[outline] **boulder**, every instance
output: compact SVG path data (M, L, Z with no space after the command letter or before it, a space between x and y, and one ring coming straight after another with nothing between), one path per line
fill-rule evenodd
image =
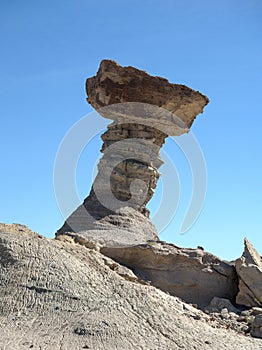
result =
M234 303L238 288L237 276L234 267L223 261L211 254L206 252L201 249L190 249L180 248L174 245L158 241L134 246L124 247L102 247L101 252L118 262L132 269L135 274L141 279L148 282L166 292L172 295L177 296L189 303L196 304L201 308L206 307L211 301L215 297L225 298Z
M255 316L261 314L262 314L262 308L258 307L253 307L251 313L251 314Z
M262 314L257 314L259 315L256 315L251 327L251 334L253 337L262 338Z
M228 312L238 313L241 311L234 306L233 306L230 300L223 298L215 297L211 300L210 304L207 309L210 312L220 312L224 309L227 309Z
M245 246L244 251L241 257L237 259L235 265L236 269L239 279L239 292L237 295L236 302L241 305L244 305L248 307L261 306L262 304L262 261L260 256L256 250L246 237L244 243Z

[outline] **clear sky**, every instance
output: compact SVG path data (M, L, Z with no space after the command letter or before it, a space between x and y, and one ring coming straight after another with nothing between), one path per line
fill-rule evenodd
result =
M180 229L190 198L192 187L190 169L182 154L172 141L167 141L164 150L176 165L181 187L178 211L170 225L159 236L178 245L194 247L201 245L207 250L225 259L234 259L242 254L244 236L248 237L262 255L262 166L261 161L262 139L261 135L262 125L261 109L262 93L262 0L182 0L126 0L94 1L84 0L8 1L0 0L0 38L1 42L0 69L0 106L1 126L0 149L1 154L0 189L0 222L21 223L49 237L62 225L63 220L56 202L53 186L53 168L59 144L71 126L93 109L85 102L85 78L95 75L101 59L107 58L114 59L122 65L131 65L147 71L151 74L166 77L172 82L184 84L202 92L210 98L210 103L194 124L192 130L202 149L206 161L208 178L208 189L202 212L197 221L187 233L181 234ZM93 140L83 153L77 169L77 185L81 200L87 195L91 184L91 176L101 143L98 138ZM150 206L153 213L159 204L161 184Z

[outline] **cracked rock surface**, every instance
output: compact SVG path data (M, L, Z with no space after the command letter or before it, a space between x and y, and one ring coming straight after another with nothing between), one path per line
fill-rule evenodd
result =
M21 225L0 224L0 322L1 326L0 349L12 350L36 349L40 350L89 349L97 350L104 349L110 350L147 349L184 349L188 350L199 349L230 349L234 350L244 349L257 350L261 349L261 341L244 336L226 328L199 310L183 302L179 298L171 296L151 286L141 284L127 269L117 271L117 264L97 251L75 244L71 238L65 236L55 240L51 240L38 235Z
M110 119L119 119L123 122L130 119L134 122L144 121L148 118L151 125L161 129L164 128L167 135L176 135L188 131L197 115L203 111L204 107L208 104L209 100L206 96L184 85L170 83L167 79L150 75L146 72L131 66L123 67L114 61L110 60L102 60L97 75L86 80L87 101L102 115ZM115 105L116 108L103 109L104 106ZM136 106L131 104L128 106L130 102L142 103ZM117 106L122 103L127 103L127 105L123 105L123 109ZM162 108L150 108L150 105Z
M164 291L181 298L185 301L197 305L202 308L208 305L214 297L219 297L228 299L234 302L238 289L238 279L234 267L202 249L191 249L181 248L174 245L159 241L155 242L151 241L146 244L141 244L136 246L116 247L102 247L101 252L122 264L132 269L135 274L139 277Z
M236 260L236 270L238 274L239 278L239 292L237 296L237 303L249 307L258 306L262 306L262 260L260 256L256 250L246 237L244 244L245 244L244 252L240 258Z

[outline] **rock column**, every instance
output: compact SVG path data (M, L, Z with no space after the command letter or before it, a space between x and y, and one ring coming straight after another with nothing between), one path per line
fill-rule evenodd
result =
M162 163L160 156L160 150L167 136L172 135L177 136L189 131L194 120L208 102L208 97L183 85L169 83L167 79L151 76L145 72L132 67L122 67L113 61L103 60L96 75L88 79L86 83L87 100L100 115L113 121L102 136L103 143L102 150L103 156L98 165L98 172L90 193L83 203L66 221L61 229L57 231L57 235L73 232L78 234L82 237L95 237L106 244L116 243L129 244L141 243L148 239L157 239L157 233L149 218L149 212L146 205L153 195L160 175L158 170Z
M166 134L152 127L133 123L126 123L120 124L116 122L108 126L108 130L102 135L103 144L102 151L104 155L98 166L99 172L97 178L100 179L99 184L101 191L104 184L107 186L110 180L110 198L115 197L120 206L127 204L148 217L150 212L146 209L146 205L153 195L159 176L158 168L162 165L159 152L161 147L165 141ZM109 188L105 188L103 193L106 197ZM131 189L134 183L136 184L135 188ZM114 163L112 167L112 160Z

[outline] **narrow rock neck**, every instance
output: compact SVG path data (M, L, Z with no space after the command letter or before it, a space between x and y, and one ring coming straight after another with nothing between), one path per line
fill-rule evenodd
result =
M160 150L165 141L167 135L160 131L152 127L139 124L128 123L120 124L114 122L108 126L108 130L101 136L103 143L102 150L103 156L98 166L98 174L94 182L90 195L103 206L113 212L118 209L125 206L130 206L148 217L149 213L146 205L153 195L160 175L158 169L163 163L160 158Z

